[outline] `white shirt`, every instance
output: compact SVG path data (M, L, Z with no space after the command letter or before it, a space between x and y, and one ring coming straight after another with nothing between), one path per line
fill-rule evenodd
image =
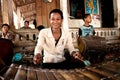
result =
M14 34L13 36L12 32L9 32L4 36L2 31L0 31L0 38L6 38L4 39L14 40Z
M75 50L72 42L72 38L70 33L69 32L62 29L61 30L62 34L56 46L55 45L55 40L52 33L51 28L46 28L48 29L44 29L40 31L38 40L37 45L36 45L34 54L41 53L39 54L43 54L41 52L44 48L44 53L43 57L44 55L43 59L43 63L54 63L61 62L65 60L64 53L64 49L67 48L70 52L70 53Z

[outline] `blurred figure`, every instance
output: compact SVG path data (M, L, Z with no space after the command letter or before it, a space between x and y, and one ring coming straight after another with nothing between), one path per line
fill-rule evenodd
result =
M25 21L24 24L24 26L19 29L31 29L29 26L29 21Z
M94 26L89 24L92 22L91 15L89 14L85 14L83 17L84 25L83 26L79 28L78 32L79 36L84 37L90 36L91 35L95 35L95 31L93 27Z
M46 28L42 25L39 25L37 28L39 32L43 29ZM37 38L38 40L38 35Z
M10 30L10 26L7 24L3 24L1 28L2 28L2 31L0 33L0 38L3 38L8 39L12 41L14 41L15 37L15 36L12 32L8 31Z
M40 25L37 27L38 31L39 31L45 28L43 25Z
M37 26L37 23L35 18L33 21L33 23L36 29Z

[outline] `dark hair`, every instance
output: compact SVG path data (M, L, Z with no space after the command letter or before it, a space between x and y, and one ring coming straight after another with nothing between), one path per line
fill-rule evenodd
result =
M85 17L86 18L91 15L89 14L83 14L83 21Z
M63 19L63 14L61 10L59 9L53 9L49 14L49 19L52 13L59 13L62 19Z
M45 28L43 25L39 25L37 28L39 31Z
M6 23L4 25L3 23L1 28L2 28L4 27L2 26L7 26L10 30L10 26Z
M24 23L28 23L29 25L29 21L25 21Z

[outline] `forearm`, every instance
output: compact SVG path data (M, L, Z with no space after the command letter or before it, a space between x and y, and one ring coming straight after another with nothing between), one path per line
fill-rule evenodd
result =
M42 48L40 46L36 46L35 48L34 55L37 55L38 54L42 55Z

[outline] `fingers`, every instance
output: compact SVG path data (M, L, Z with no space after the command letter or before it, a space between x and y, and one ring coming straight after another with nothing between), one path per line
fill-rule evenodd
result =
M38 55L35 55L33 58L33 62L34 64L38 64L42 62L42 56Z
M78 58L76 57L80 57L80 56L79 52L77 52L73 54L73 57Z
M84 58L83 58L79 52L77 52L73 54L73 57L76 59L83 61Z

